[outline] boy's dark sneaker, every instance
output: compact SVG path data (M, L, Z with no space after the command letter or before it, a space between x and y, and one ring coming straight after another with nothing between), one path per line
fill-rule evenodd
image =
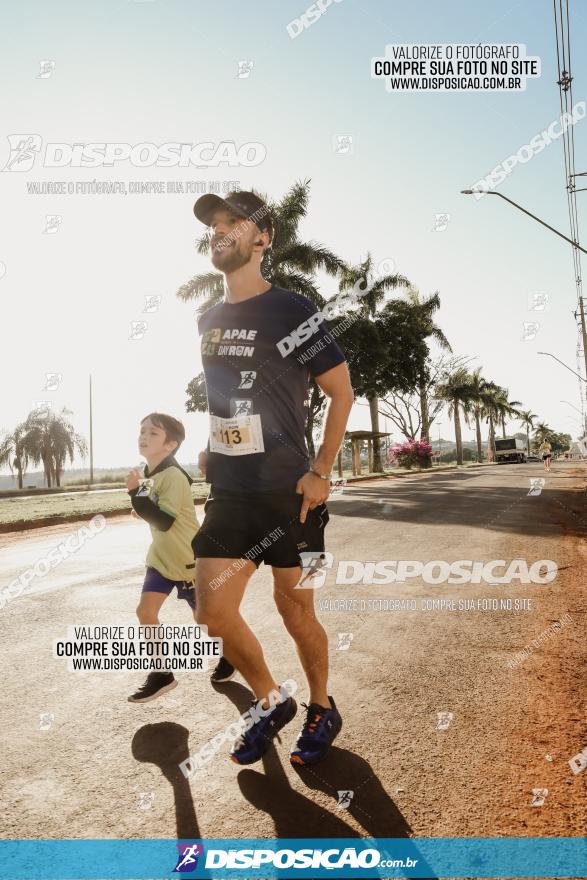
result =
M226 658L221 657L217 665L213 671L210 677L211 682L216 683L222 683L230 681L236 674L237 670Z
M317 704L302 704L306 709L306 718L302 729L290 754L290 763L304 765L317 763L325 757L332 743L342 728L342 719L331 696L329 696L331 708L325 708Z
M145 703L153 700L176 687L178 683L175 679L173 673L157 672L150 672L145 682L135 693L128 697L128 701L134 703Z
M267 752L273 739L283 727L293 719L297 711L297 704L291 696L272 708L269 712L257 721L237 739L230 753L231 760L241 765L247 765L256 762ZM260 701L253 701L252 706L257 706Z

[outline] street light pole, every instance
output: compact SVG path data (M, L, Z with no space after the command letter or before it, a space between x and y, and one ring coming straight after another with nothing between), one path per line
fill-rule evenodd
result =
M523 207L501 193L494 191L484 191L467 189L461 191L462 194L473 195L477 192L483 192L484 195L493 195L498 196L524 213L569 243L575 248L585 254L587 254L587 250L581 246L578 242L571 239ZM584 357L586 374L587 374L587 332L583 304L583 299L580 295L579 302Z
M573 408L582 415L582 412L578 408L568 401L564 400L560 400L560 402L564 402L565 403Z
M578 244L579 243L569 238L559 231L523 207L507 197L500 193L495 191L477 191L469 189L460 191L462 194L473 195L477 192L483 192L483 195L493 195L498 196L506 201L547 228L579 250L586 254L587 254L587 250Z
M550 356L584 382L587 382L587 380L554 355L548 352L539 351L538 354L543 355Z

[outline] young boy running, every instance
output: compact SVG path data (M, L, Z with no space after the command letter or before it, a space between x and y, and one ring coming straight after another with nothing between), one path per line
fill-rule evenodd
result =
M140 625L159 625L159 609L175 587L178 598L187 601L195 617L195 562L191 542L198 530L193 501L190 489L193 479L177 462L174 456L185 438L185 429L180 421L169 415L152 412L141 421L139 440L139 452L147 461L142 480L138 469L131 470L126 479L133 509L151 527L152 539L146 558L147 568L140 601L136 610ZM177 682L172 672L152 671L139 689L127 699L134 703L146 703L177 687ZM233 676L234 668L230 667L224 680Z

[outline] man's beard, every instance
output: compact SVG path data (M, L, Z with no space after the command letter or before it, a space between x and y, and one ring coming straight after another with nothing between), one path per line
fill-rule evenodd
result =
M253 247L252 243L245 251L242 244L240 249L236 244L219 250L212 248L211 259L213 266L225 274L229 274L239 269L250 261L253 251Z

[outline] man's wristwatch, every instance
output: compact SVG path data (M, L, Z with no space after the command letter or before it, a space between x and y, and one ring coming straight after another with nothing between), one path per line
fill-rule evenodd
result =
M311 473L317 476L321 479L330 481L331 479L332 474L327 474L325 475L320 473L313 469L311 469Z

